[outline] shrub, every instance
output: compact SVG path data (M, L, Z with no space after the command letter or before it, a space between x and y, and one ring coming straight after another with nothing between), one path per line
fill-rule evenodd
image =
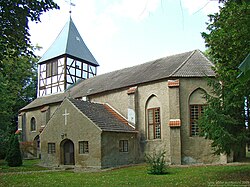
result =
M6 160L5 158L6 162L7 160L8 166L14 167L23 165L22 164L22 159L20 149L18 138L16 135L12 135L10 139L9 145L9 149L7 153Z
M151 174L159 175L162 174L166 174L167 172L167 168L168 166L165 159L165 155L166 151L162 152L161 151L157 153L155 151L151 154L153 155L147 154L145 156L146 162L147 162L149 166L148 168L148 172Z

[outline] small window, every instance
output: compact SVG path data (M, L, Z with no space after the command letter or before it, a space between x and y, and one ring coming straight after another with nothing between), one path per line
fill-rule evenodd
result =
M89 150L88 141L80 141L79 144L79 154L84 154L89 153Z
M190 105L190 126L191 136L198 136L199 134L199 128L197 123L197 119L198 120L200 115L203 113L204 107L206 105Z
M51 154L55 153L56 152L55 147L55 143L48 143L48 153Z
M31 132L32 131L36 131L36 121L34 117L31 118L30 127Z
M119 143L119 151L122 152L128 152L128 140L120 140Z

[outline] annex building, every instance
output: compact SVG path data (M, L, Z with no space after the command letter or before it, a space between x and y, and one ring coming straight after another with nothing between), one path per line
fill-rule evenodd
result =
M166 151L166 160L171 164L216 163L226 163L229 158L225 155L213 155L213 151L210 146L211 142L199 136L199 129L196 121L202 113L206 101L203 94L211 92L206 79L216 76L211 68L213 64L198 50L191 51L154 60L146 63L97 76L98 63L85 44L73 22L70 18L52 45L43 56L38 63L39 74L37 99L20 110L18 129L21 133L22 142L32 142L34 146L33 157L41 157L41 164L49 166L72 165L76 167L89 167L102 168L133 164L143 162L145 154L161 151ZM33 155L27 154L30 158Z

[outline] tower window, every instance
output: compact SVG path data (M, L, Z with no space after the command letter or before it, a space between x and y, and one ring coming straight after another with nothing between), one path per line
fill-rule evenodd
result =
M57 61L52 61L54 62L47 63L46 66L46 77L50 77L58 74L58 65Z

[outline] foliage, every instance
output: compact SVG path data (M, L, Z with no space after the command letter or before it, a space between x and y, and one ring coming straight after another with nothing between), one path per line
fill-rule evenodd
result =
M28 22L31 21L39 22L42 13L53 9L59 9L58 5L51 0L34 0L30 1L16 0L0 0L0 24L1 28L0 43L0 129L1 133L0 140L0 147L7 147L6 143L10 135L15 132L16 128L17 116L18 110L24 106L33 99L35 98L36 86L36 66L37 58L35 58L33 52L35 48L31 46ZM3 158L6 154L6 149L0 149L0 158Z
M125 167L118 169L108 170L100 172L83 172L61 171L56 170L45 172L31 172L23 173L25 171L34 171L30 163L35 164L34 168L40 169L42 168L37 168L37 160L24 160L23 166L16 168L10 168L0 163L0 182L0 186L8 187L9 186L105 186L109 187L126 186L141 186L145 187L150 186L199 186L248 186L249 184L250 168L250 164L246 165L236 165L228 166L224 165L216 166L194 166L170 167L168 170L170 175L152 175L145 173L146 166L144 165L129 167ZM15 174L13 171L20 171L21 173Z
M24 57L19 57L17 61L12 60L14 59L8 58L3 60L2 69L0 72L0 130L3 132L0 137L1 142L0 146L7 147L6 140L8 140L8 136L16 131L17 122L18 110L28 104L32 99L36 98L37 76L37 72L36 67L37 63L37 58L31 57L26 57L22 56ZM3 158L6 153L6 149L0 149L0 158Z
M1 29L0 40L0 68L2 65L3 59L8 58L16 58L22 55L28 56L33 55L31 48L31 44L29 36L30 36L29 32L29 28L28 24L29 20L39 22L41 14L52 9L59 9L58 5L51 0L34 0L30 1L18 0L0 0L0 25Z
M1 129L0 130L0 159L4 159L6 155L7 149L8 145L7 147L9 141L9 137L8 137L6 132Z
M165 157L166 152L160 152L156 153L155 151L151 154L153 155L147 154L145 156L146 161L149 165L148 173L149 172L151 174L159 175L160 174L166 174L167 167Z
M250 5L244 2L236 3L233 1L226 1L220 12L213 15L209 15L210 21L207 27L208 33L203 32L202 35L209 50L207 51L215 64L214 69L216 73L216 79L210 80L209 84L213 89L212 95L207 95L208 104L199 123L202 134L213 141L212 145L215 149L215 153L228 153L234 152L234 154L239 153L244 149L245 143L249 138L245 124L245 120L248 120L247 111L249 114L249 108L245 112L245 101L249 101L250 90L248 89L250 86L250 81L240 82L237 78L240 72L238 68L239 64L245 59L250 50Z
M8 166L13 167L21 166L22 164L22 159L18 137L17 135L12 135L9 142L9 149L7 153L6 160L5 158L6 162L7 160Z

